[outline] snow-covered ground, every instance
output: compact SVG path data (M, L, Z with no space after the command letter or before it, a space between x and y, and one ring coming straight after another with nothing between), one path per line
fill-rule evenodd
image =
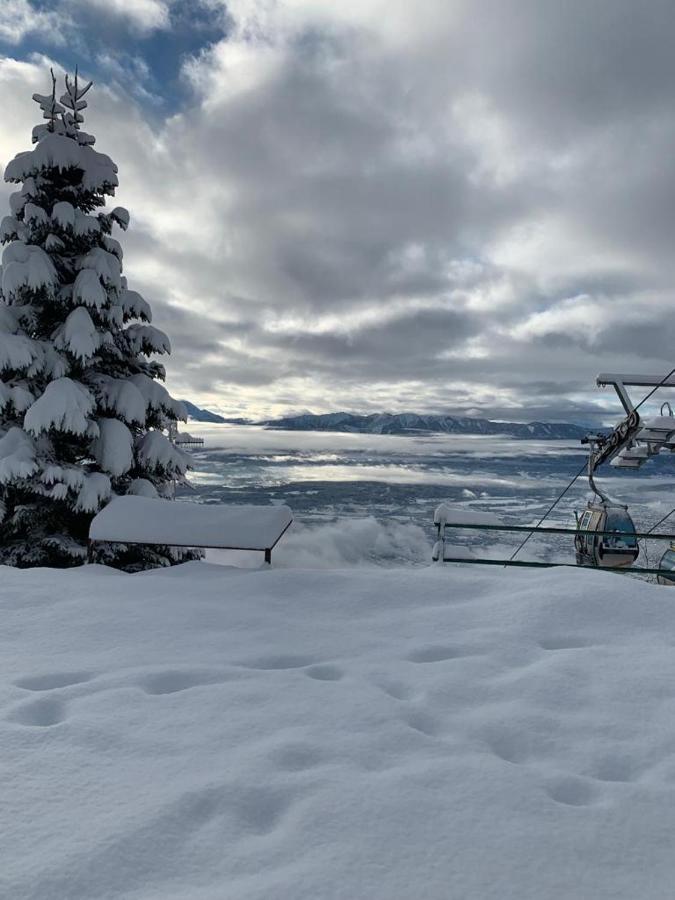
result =
M480 571L473 569L237 570L191 562L176 569L131 576L94 566L70 571L2 569L0 651L0 896L20 900L127 898L131 900L380 900L504 898L672 898L675 873L675 592L617 575L574 571Z

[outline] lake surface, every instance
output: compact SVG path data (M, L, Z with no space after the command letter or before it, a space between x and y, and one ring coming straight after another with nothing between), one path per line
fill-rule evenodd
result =
M468 509L495 512L508 524L534 524L585 461L586 451L575 441L527 441L490 436L440 435L401 436L267 430L257 426L204 425L190 422L188 431L205 439L205 446L189 451L193 464L191 498L206 503L286 503L293 509L297 522L274 554L278 565L332 566L370 564L428 564L434 538L433 511L443 500ZM609 476L598 479L606 492L628 506L638 527L648 529L675 506L675 457L664 453L637 472L604 468ZM518 558L573 561L572 542L566 536L550 537L535 536ZM587 478L581 477L546 522L574 528L574 510L583 507L589 494ZM491 556L509 554L523 536L473 534L466 535L469 542ZM657 557L659 544L651 545ZM675 514L669 530L675 530Z

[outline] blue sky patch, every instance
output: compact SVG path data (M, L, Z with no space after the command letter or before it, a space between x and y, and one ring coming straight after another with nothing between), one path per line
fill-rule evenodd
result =
M0 53L19 59L29 59L36 54L43 54L55 59L64 69L74 71L76 64L84 75L100 83L115 81L134 94L137 100L160 114L172 114L189 93L189 87L180 78L181 67L187 58L197 55L226 36L228 20L223 7L199 0L177 0L171 5L168 26L142 30L131 20L114 13L82 6L63 14L53 0L32 0L31 4L37 15L44 13L56 15L62 30L60 34L52 29L29 31L16 43L0 38Z

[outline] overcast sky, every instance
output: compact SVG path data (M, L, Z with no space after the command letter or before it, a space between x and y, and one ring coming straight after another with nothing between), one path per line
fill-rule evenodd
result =
M120 167L117 201L131 210L132 228L122 237L128 281L152 303L155 321L173 340L168 383L174 394L235 415L257 416L294 410L423 411L482 414L495 418L586 420L601 407L620 412L612 395L593 388L598 371L666 372L675 365L675 2L668 0L236 0L2 0L0 6L0 165L30 146L30 130L40 117L30 94L48 89L49 66L79 68L95 81L85 126ZM9 187L1 187L0 202L6 208Z

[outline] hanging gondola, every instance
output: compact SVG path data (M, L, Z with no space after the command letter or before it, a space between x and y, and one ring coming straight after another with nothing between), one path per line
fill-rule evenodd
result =
M590 501L582 514L577 516L577 533L574 540L577 565L591 565L603 568L624 568L632 566L639 554L638 542L634 535L635 526L626 506L611 503L605 499L594 498ZM597 532L611 532L611 534L602 534Z
M675 585L675 544L671 543L669 548L665 552L661 558L659 565L660 572L657 578L658 584L671 586Z
M658 417L642 422L637 409L630 402L625 385L635 384L654 385L654 389L668 380L651 377L604 375L598 378L598 384L613 384L628 416L608 435L591 435L582 442L589 444L588 476L589 484L594 495L581 514L575 513L577 532L574 541L577 564L608 568L630 568L639 555L639 548L635 533L636 529L627 507L610 500L595 484L594 475L599 466L609 461L612 467L638 469L663 448L673 449L673 438L675 434L675 420L670 403L663 403ZM608 535L597 532L613 532Z
M661 558L659 565L660 572L657 577L658 584L669 586L675 586L675 544L671 543L669 548L665 552Z
M597 448L601 440L591 438L588 467L589 484L594 495L581 514L575 513L577 531L574 541L577 565L592 566L603 568L626 568L632 566L639 554L639 548L635 533L636 529L627 507L612 501L597 487L593 477L598 458Z
M663 403L659 415L643 421L638 411L660 387L675 388L675 368L665 376L606 374L598 376L597 386L613 385L626 413L625 418L609 433L590 435L582 440L590 449L588 461L564 488L535 525L514 525L498 522L476 521L462 508L453 509L443 504L437 509L434 520L439 535L431 556L435 561L502 566L524 566L538 568L575 565L570 563L515 559L534 534L562 534L574 536L577 566L631 571L642 576L656 576L660 584L675 585L675 534L654 531L661 521L649 531L638 533L626 506L610 499L595 485L594 474L601 465L608 463L617 468L638 469L663 450L675 452L675 416L669 403ZM510 557L505 559L479 556L446 543L448 532L453 530L526 533ZM581 513L575 513L576 528L543 525L545 520L581 475L586 468L593 496ZM641 552L638 539L672 541L662 558L659 568L633 566ZM652 389L634 406L628 394L627 387L647 387Z

